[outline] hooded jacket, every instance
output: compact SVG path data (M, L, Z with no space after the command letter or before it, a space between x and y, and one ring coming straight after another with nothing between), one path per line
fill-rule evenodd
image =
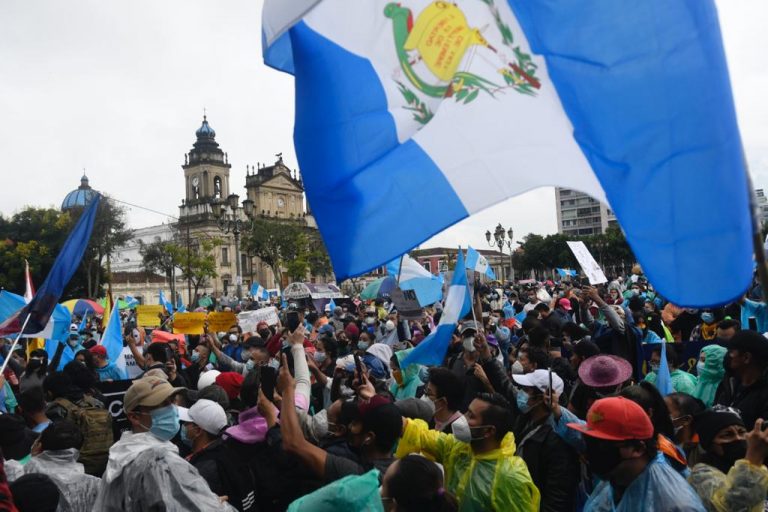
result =
M693 396L703 401L706 407L711 407L714 401L717 389L725 373L723 362L727 349L718 345L709 345L702 348L701 350L705 355L704 369L699 372L697 385L693 393Z
M25 474L34 473L42 473L48 475L55 483L61 494L61 499L58 506L57 512L74 512L94 510L94 504L101 485L101 479L85 473L83 464L76 462L80 452L74 448L60 450L48 450L33 458L24 467Z
M410 364L403 368L401 363L405 358L413 349L408 349L394 353L399 365L401 365L402 384L398 384L397 382L393 382L390 387L390 391L397 401L415 397L417 389L422 383L419 377L419 371L422 365L416 364Z
M236 510L227 503L222 503L209 487L196 468L179 456L177 447L171 443L159 439L149 432L142 433L124 432L120 440L111 447L107 467L102 480L102 486L93 509L105 512L141 512L149 510L182 511L232 511Z

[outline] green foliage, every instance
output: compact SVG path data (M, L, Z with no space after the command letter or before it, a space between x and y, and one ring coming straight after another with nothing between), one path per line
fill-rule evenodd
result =
M186 249L184 248L175 241L158 241L147 244L140 241L140 246L139 251L142 258L142 267L146 272L165 276L167 282L170 288L172 300L175 301L176 293L175 285L176 279L176 271L183 269L183 265L186 261Z
M217 270L216 261L214 253L216 248L222 244L221 239L216 238L212 239L202 239L193 244L190 240L190 246L188 251L185 240L180 244L182 264L180 266L182 278L191 282L193 290L192 296L196 297L200 288L205 286L209 280L217 277Z

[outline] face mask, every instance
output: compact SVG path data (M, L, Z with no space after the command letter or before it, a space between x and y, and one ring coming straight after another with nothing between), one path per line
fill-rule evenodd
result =
M178 410L174 404L151 411L152 425L149 431L156 437L163 441L168 441L176 435L180 428Z
M38 359L30 359L27 364L26 368L32 371L39 369L42 365L42 360Z
M696 367L697 371L697 375L701 375L705 370L705 362L704 362L700 360L697 363Z
M231 343L233 343L237 342L238 338L238 335L234 334L230 334L228 338Z
M325 362L328 355L324 352L320 352L316 351L314 355L314 359L316 363L321 364Z
M746 440L738 440L727 443L720 444L724 454L721 459L730 467L734 465L737 460L744 458L746 454L747 444Z
M197 363L195 362L199 362L200 358L200 356L199 352L193 352L191 356L191 361Z
M277 371L279 369L280 365L280 361L274 358L273 358L268 362L268 366L272 368Z
M250 359L246 362L245 367L246 365L246 370L249 371L253 370L255 366L255 362L252 360Z
M701 320L706 324L710 324L714 322L714 315L711 313L702 313L701 316Z
M271 331L262 329L263 330L258 331L259 336L263 338L263 339L267 339L270 337L271 333Z
M660 364L658 363L651 363L650 366L652 372L657 373L660 367Z
M511 373L514 374L522 374L524 373L524 369L520 361L515 361L511 366Z
M464 337L462 343L464 351L472 353L476 350L474 344L474 337Z
M375 323L375 317L366 317L365 322L368 326L376 324Z
M530 409L529 402L529 398L528 394L523 391L518 391L516 395L516 402L519 410L523 413L527 413Z
M385 325L385 330L388 332L392 332L395 328L395 323L390 320L388 320Z
M68 345L73 348L77 346L79 342L79 338L69 338L68 341Z
M187 432L187 428L189 427L184 427L180 428L180 436L181 440L187 447L191 448L193 443L193 441L188 437Z
M251 353L249 350L242 350L240 354L240 358L242 362L247 362L249 359L250 361Z
M487 428L483 426L473 427L469 426L465 416L462 416L451 424L452 432L456 439L462 442L468 443L483 439L484 435L479 435L473 436L473 432L476 432L481 429Z
M358 349L364 351L369 347L369 343L364 341L358 341L357 346Z
M622 461L619 451L619 447L613 445L605 442L587 440L586 445L586 456L589 467L594 474L602 479L606 479Z

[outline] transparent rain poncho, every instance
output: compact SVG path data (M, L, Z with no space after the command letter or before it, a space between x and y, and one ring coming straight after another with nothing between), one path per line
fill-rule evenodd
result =
M83 464L76 462L80 452L74 448L60 450L49 450L33 457L24 467L25 474L36 473L41 473L50 477L58 487L61 497L57 512L77 512L94 510L94 504L101 485L101 479L85 473Z

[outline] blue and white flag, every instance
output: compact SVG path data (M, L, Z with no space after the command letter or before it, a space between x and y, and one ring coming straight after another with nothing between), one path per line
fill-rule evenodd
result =
M250 293L253 298L258 300L265 301L269 299L269 292L262 286L255 281L251 286Z
M135 298L133 296L127 295L126 295L124 299L127 305L127 308L131 309L138 305L139 305L139 301Z
M106 328L100 340L100 344L104 346L107 351L107 355L110 361L116 362L123 349L123 334L120 315L119 308L115 305L110 316L110 318Z
M182 295L179 293L177 293L177 300L176 311L180 313L186 312L187 311L185 306L183 303Z
M663 340L659 344L661 348L660 353L660 361L659 368L657 371L657 376L655 384L662 396L666 396L674 392L671 376L666 353L667 345Z
M612 207L650 281L674 304L704 306L728 302L740 296L752 277L751 221L746 171L714 0L613 0L609 2L557 2L550 0L470 0L457 3L429 1L265 0L263 15L264 62L295 75L296 102L294 140L308 199L339 280L366 272L391 260L467 216L525 191L551 185L580 190ZM637 197L654 197L654 208L637 208Z
M495 274L487 259L470 246L467 247L466 268L485 275L494 281L496 278Z
M570 269L557 268L556 270L558 274L562 277L574 277L578 275L578 271Z
M442 364L451 341L452 336L460 319L470 312L472 305L472 297L468 286L464 261L463 252L459 249L456 266L451 284L448 290L440 321L436 329L410 352L401 363L402 369L410 364L417 363L425 365L438 365Z
M333 298L331 298L329 304L329 310L332 314L336 307L337 307L335 302Z
M399 285L402 290L413 290L415 293L420 306L425 307L433 304L441 300L443 296L443 285L444 281L442 277L434 275L415 260L411 258L408 254L404 254L401 258L397 258L388 263L386 267L388 274L397 278L399 275Z
M164 306L169 315L171 315L174 313L174 309L173 304L169 301L167 299L164 294L164 291L161 289L159 292L159 304Z

